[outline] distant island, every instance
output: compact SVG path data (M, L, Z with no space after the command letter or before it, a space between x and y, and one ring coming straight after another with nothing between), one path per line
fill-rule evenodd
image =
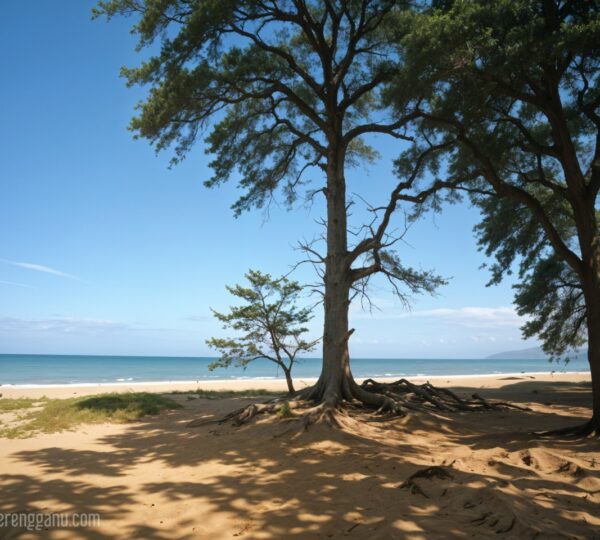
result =
M548 355L543 351L541 347L533 347L533 348L511 351L500 352L486 357L486 359L495 360L526 360L549 359ZM571 360L580 359L585 359L588 351L582 350L576 353L575 355L570 357Z

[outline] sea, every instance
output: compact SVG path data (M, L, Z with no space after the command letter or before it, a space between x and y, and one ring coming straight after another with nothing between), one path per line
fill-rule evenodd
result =
M172 382L190 382L216 380L265 380L283 378L283 373L269 360L256 360L244 368L221 368L210 371L207 366L216 359L205 357L111 356L0 354L0 386L23 386L32 387L54 385L120 384ZM554 362L544 359L371 359L352 358L351 363L352 373L358 378L368 377L451 376L473 376L491 374L507 374L565 372L589 372L589 367L586 360L578 357L567 364ZM298 378L318 377L321 367L321 358L307 358L299 361L293 368L293 377Z

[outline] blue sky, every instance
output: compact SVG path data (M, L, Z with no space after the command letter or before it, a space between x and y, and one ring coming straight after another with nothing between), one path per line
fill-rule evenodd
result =
M230 207L238 195L234 183L210 191L201 184L210 174L202 144L177 168L168 169L169 154L157 156L145 140L135 141L126 128L142 91L127 88L118 75L120 66L139 62L127 20L118 19L108 24L90 19L91 1L64 0L30 5L18 1L5 4L0 22L0 48L11 53L1 55L0 192L0 353L209 355L204 339L222 332L210 315L210 307L223 310L230 304L224 285L239 282L248 267L276 274L286 273L300 257L294 243L320 233L314 221L324 214L321 202L309 208L300 204L292 211L273 205L268 219L259 211L234 219ZM436 297L417 297L408 313L381 282L376 283L371 293L380 309L371 314L351 306L351 324L356 329L350 348L356 357L474 357L537 345L520 339L519 320L512 306L511 282L487 289L488 272L478 269L486 258L478 251L471 231L479 215L466 205L449 206L442 215L429 216L413 226L399 248L403 261L416 267L433 268L452 280ZM381 204L394 181L389 164L400 148L382 138L375 142L383 157L377 164L348 172L350 189L375 204ZM295 278L308 283L316 278L307 266L294 273ZM319 312L312 324L315 336L320 332L321 317ZM354 219L360 220L362 211L358 200Z

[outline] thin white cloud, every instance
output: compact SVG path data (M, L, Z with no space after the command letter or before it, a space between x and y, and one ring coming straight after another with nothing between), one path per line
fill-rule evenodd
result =
M16 332L35 333L68 334L80 333L87 334L104 334L133 329L131 325L114 321L98 319L69 317L54 317L43 319L26 319L10 317L0 317L0 332L12 333Z
M473 307L451 308L443 308L410 312L403 315L403 318L410 317L421 317L442 319L468 327L495 326L521 326L524 320L518 315L513 307L499 306L501 307Z
M14 286L31 289L34 289L34 287L26 284L16 282L0 280L0 285Z
M38 264L1 259L5 263L10 264L14 266L26 269L49 274L61 277L68 279L80 281L79 277L52 268L47 266Z
M191 315L187 317L186 316L185 320L195 322L204 322L213 319L213 317L209 315Z
M391 320L398 319L406 319L415 320L422 319L442 321L446 324L453 324L465 327L472 328L520 327L525 320L517 314L515 308L506 306L492 307L482 307L468 306L459 308L444 308L398 312L388 312L384 310L370 315L366 313L356 315L356 318L363 319Z

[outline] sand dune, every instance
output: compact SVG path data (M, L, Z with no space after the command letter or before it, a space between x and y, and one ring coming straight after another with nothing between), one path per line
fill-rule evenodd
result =
M318 424L303 432L295 419L260 418L257 422L240 428L213 424L193 429L185 427L189 419L216 417L252 400L205 400L177 396L185 408L133 424L84 426L75 431L0 442L0 511L97 512L102 516L100 528L34 531L0 529L5 538L137 538L152 539L243 538L252 539L308 538L438 539L447 538L600 539L600 448L596 440L564 441L535 438L530 432L578 422L589 415L589 385L579 376L568 382L557 376L553 382L526 379L488 380L484 396L530 405L531 411L447 414L415 414L401 419L377 421L365 414L343 417L340 431ZM454 385L459 392L480 391L480 385Z

